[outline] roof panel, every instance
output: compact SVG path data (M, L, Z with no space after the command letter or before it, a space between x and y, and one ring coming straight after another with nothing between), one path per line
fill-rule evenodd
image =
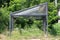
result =
M39 5L30 9L25 10L21 12L17 12L14 14L12 15L17 16L22 16L20 15L24 16L24 15L28 16L29 14L29 16L34 15L38 15L36 16L41 15L47 15L47 3L41 5Z

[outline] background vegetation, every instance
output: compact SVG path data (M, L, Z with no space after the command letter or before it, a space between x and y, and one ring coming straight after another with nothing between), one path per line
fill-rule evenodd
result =
M53 27L53 24L57 23L57 20L58 20L58 16L57 16L57 7L55 6L55 4L54 4L54 0L0 0L0 33L4 32L6 29L8 29L8 26L9 26L9 14L10 14L10 12L14 12L14 11L17 11L22 9L27 8L34 6L34 5L37 5L45 2L48 2L48 23L49 25L48 26L49 28L48 29L50 33L52 30L54 30L54 32L55 32L56 29L58 35L60 32L57 31L60 31L58 28L59 28L59 26L57 27L58 24L56 24L56 26ZM24 19L22 20L19 18L15 20L16 22L15 22L15 26L20 25L22 26L25 25L25 23L27 23L27 26L29 24L29 27L30 25L35 24L33 22L35 22L36 20L33 19L33 20L28 20L26 21L26 19ZM36 22L36 25L38 25L40 28L42 24L41 25L39 25L39 22ZM52 33L52 34L55 34L55 33ZM30 23L30 21L32 22ZM33 21L33 20L35 20ZM24 24L22 25L22 24ZM55 27L55 29L54 28ZM18 21L17 21L18 20ZM20 20L20 21L19 20Z

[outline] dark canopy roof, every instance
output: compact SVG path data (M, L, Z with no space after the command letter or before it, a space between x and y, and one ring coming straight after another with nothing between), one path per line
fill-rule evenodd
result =
M12 15L15 16L38 16L43 15L47 15L47 3L42 3L44 4L37 5L33 7L28 8L24 10L20 10L15 12L12 12Z

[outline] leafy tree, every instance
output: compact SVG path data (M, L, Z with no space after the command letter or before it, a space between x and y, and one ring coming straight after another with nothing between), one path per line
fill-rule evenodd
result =
M53 0L51 0L52 2L50 3L50 0L7 0L5 1L5 0L0 0L0 4L1 4L0 6L1 6L2 4L4 4L2 7L0 7L0 24L1 26L0 26L0 29L1 29L0 32L3 29L7 28L9 19L8 17L9 17L9 14L11 10L12 12L17 11L22 9L27 8L32 6L37 5L44 2L48 2L48 23L50 27L51 28L52 25L57 22L58 17L57 17L57 8L54 6L54 3ZM7 3L6 5L5 3ZM9 5L8 5L9 4ZM5 6L4 5L5 5ZM23 22L23 21L22 22ZM29 22L28 22L29 23ZM22 23L23 24L23 23Z
M9 4L10 0L0 0L0 7L2 7L2 5L5 5L6 2L9 7Z
M8 29L8 25L9 19L8 21L9 17L9 14L8 16L9 12L6 7L4 8L0 8L0 33L6 29L7 27Z

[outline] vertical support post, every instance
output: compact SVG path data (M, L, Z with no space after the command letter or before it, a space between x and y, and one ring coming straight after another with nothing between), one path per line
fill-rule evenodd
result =
M46 34L48 37L48 14L46 17Z
M13 20L14 22L12 15L13 14L10 14L9 23L9 32L10 30L9 34L10 36L13 29Z
M43 31L45 32L45 36L47 36L47 20L45 15L43 18Z
M46 24L46 36L48 36L48 3L46 3L46 14L45 18Z

